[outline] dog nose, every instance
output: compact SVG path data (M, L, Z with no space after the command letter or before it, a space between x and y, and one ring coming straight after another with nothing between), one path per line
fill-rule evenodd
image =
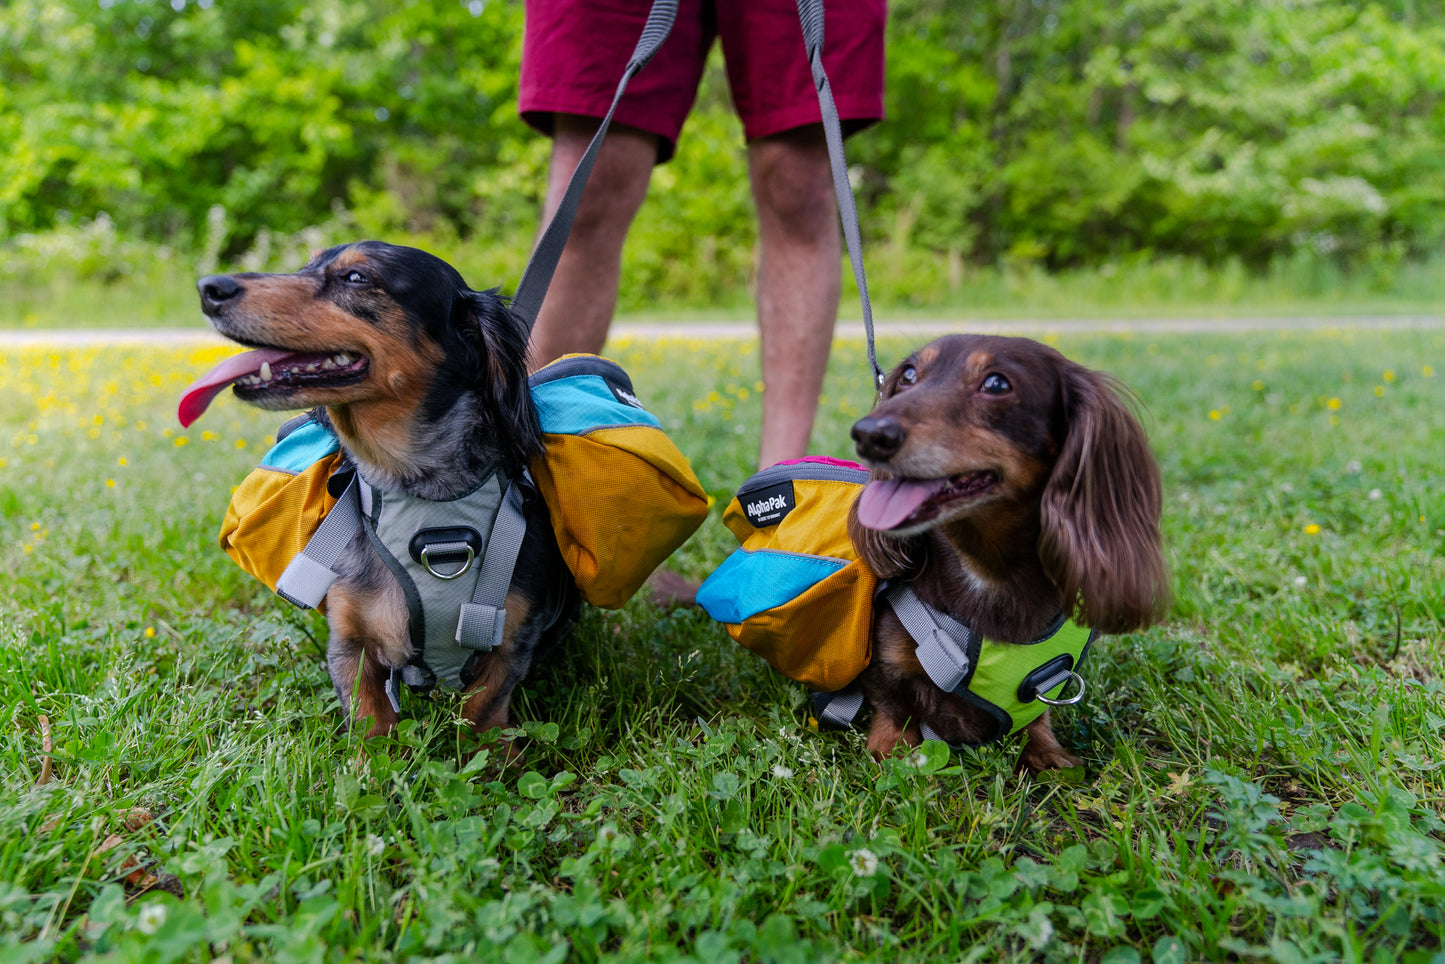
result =
M241 285L230 276L208 276L200 279L197 284L200 294L203 311L209 315L216 314L224 304L238 296L243 290Z
M867 416L855 423L851 432L858 454L867 459L876 460L886 460L898 452L905 439L905 433L902 426L891 417L879 417Z

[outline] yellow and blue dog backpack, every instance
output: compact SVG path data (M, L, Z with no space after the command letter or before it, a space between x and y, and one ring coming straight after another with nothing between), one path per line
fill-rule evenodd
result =
M602 608L618 608L628 601L650 573L695 531L707 515L707 499L688 462L637 399L622 367L598 356L572 354L536 371L529 381L544 433L545 452L530 465L531 478L545 501L558 545L585 601ZM233 493L220 533L220 545L243 569L292 602L320 607L320 595L301 600L284 591L283 575L303 553L342 494L346 478L335 473L343 461L336 435L306 414L287 422L273 447Z
M1073 704L1084 695L1079 670L1094 633L1060 616L1042 638L1025 645L993 642L923 602L904 583L881 583L856 553L847 530L848 511L870 477L865 467L839 460L813 458L776 464L745 481L725 511L724 522L741 544L702 585L697 601L732 637L783 674L810 687L818 720L836 726L852 725L863 704L854 680L868 666L876 605L891 607L915 642L919 661L934 684L985 711L997 723L989 743L1027 726L1050 705ZM1077 691L1065 699L1062 693L1072 679ZM924 725L925 738L938 736Z
M753 475L741 486L723 514L723 522L741 544L701 586L696 601L738 641L785 675L824 692L844 689L867 667L870 654L873 602L878 580L855 552L846 527L847 512L868 479L868 470L848 461L815 458L779 463Z

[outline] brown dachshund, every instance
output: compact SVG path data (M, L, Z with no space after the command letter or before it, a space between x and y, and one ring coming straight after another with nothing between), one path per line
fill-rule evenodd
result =
M1139 630L1162 618L1171 600L1160 538L1161 486L1158 468L1124 390L1110 377L1073 363L1052 348L1024 338L960 335L940 338L914 353L888 375L877 407L851 430L859 454L871 468L871 480L849 514L850 535L863 560L883 579L905 580L920 600L996 642L1022 645L1043 637L1064 615L1103 634ZM858 681L872 713L867 745L877 758L919 743L923 724L951 743L979 745L997 736L997 723L979 708L933 684L920 663L913 641L892 609L881 605L875 623L872 661ZM1020 767L1035 772L1080 764L1056 741L1047 711L1027 726Z
M254 349L228 360L188 389L181 403L181 420L188 425L227 386L247 403L278 410L319 407L314 417L338 436L347 461L374 490L445 504L473 492L500 467L515 477L542 451L543 435L527 384L527 329L494 292L473 292L451 266L426 252L377 242L362 242L322 251L296 274L237 274L202 278L198 283L202 309L219 334ZM368 736L390 731L398 717L386 687L399 676L418 689L431 685L414 663L424 640L410 614L406 590L363 530L358 532L333 569L339 576L325 596L330 631L328 669L349 721L373 720ZM466 695L461 714L481 730L506 724L511 694L537 656L565 636L579 605L576 587L562 560L540 495L527 491L522 509L527 525L506 604L505 631L498 647L473 653L458 674Z

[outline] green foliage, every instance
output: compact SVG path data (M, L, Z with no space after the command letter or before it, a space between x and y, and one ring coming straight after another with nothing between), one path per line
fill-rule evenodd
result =
M849 142L876 290L886 305L969 303L977 265L1014 273L1181 258L1258 272L1270 264L1306 262L1362 275L1375 290L1391 290L1411 263L1437 256L1445 239L1445 98L1445 9L1438 0L1307 0L1246 4L1220 0L1133 0L1126 4L1053 0L894 0L888 32L888 120ZM0 284L22 288L40 274L72 268L35 258L27 236L86 232L103 221L146 256L97 269L75 264L79 276L156 277L155 265L182 259L187 273L221 264L295 268L295 254L315 244L372 236L415 241L459 262L485 264L498 280L516 278L534 235L549 146L514 114L523 10L515 0L427 3L175 0L16 0L0 10ZM674 161L659 168L625 256L622 307L635 310L663 303L729 309L749 301L755 234L742 140L716 54Z

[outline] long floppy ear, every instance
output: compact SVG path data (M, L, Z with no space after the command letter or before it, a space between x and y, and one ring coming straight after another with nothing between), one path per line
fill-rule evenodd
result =
M461 319L458 329L469 358L464 359L482 403L478 417L484 422L495 445L513 462L524 466L543 451L543 435L527 381L526 357L529 333L525 325L503 302L494 290L458 292L458 312L464 311L468 317Z
M1071 363L1062 371L1067 427L1062 449L1042 497L1042 530L1039 543L1040 559L1062 593L1067 611L1081 623L1108 634L1143 629L1165 616L1171 598L1159 527L1162 500L1160 474L1143 430L1125 399L1133 397L1112 377Z
M926 560L927 544L925 539L919 536L898 538L863 526L857 518L857 504L855 500L849 510L847 524L851 541L861 560L880 579L911 578L921 570Z

